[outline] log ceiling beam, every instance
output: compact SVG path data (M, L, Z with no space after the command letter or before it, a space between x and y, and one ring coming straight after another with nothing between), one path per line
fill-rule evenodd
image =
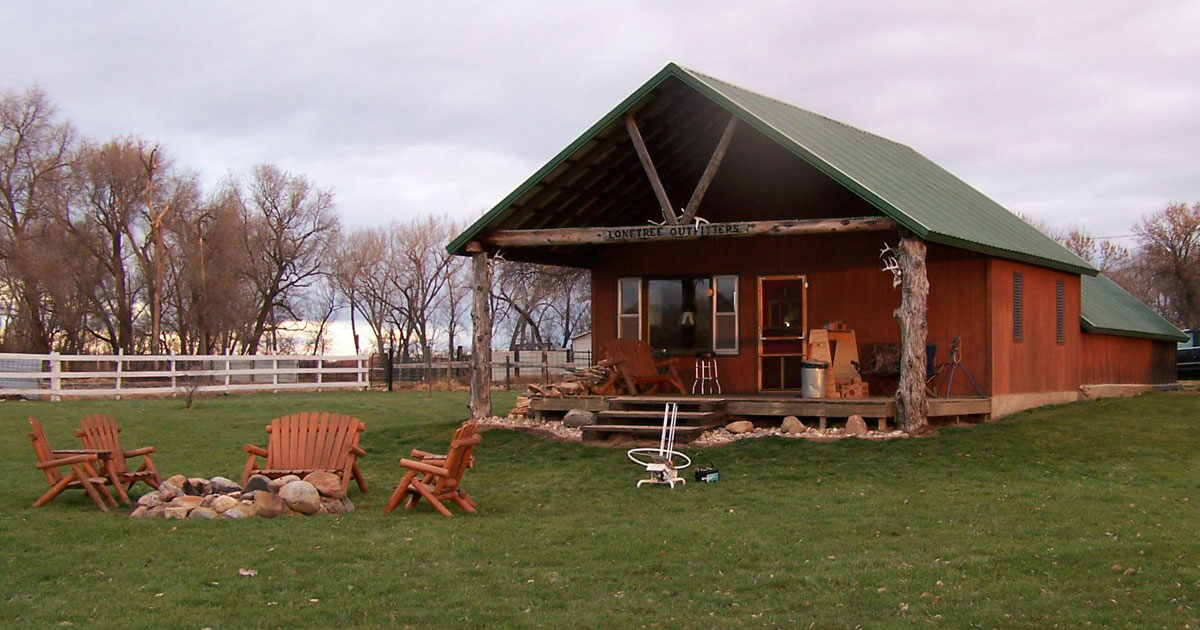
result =
M724 157L738 124L738 119L731 115L713 153L684 210L679 222L685 224L692 222L695 217L700 204Z
M718 223L712 223L697 225L647 225L604 227L554 228L519 230L499 230L486 235L483 240L493 247L542 247L551 246L682 240L718 237L740 237L762 235L787 236L851 232L896 230L900 226L889 217L858 217Z
M627 114L624 118L626 129L633 144L638 157L649 180L660 206L665 223L676 224L678 220L665 190L656 170L647 148L633 116Z

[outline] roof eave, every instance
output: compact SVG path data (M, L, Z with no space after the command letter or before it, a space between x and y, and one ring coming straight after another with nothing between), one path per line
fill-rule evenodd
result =
M1156 333L1108 328L1099 327L1094 325L1085 318L1081 316L1081 326L1084 332L1094 334L1102 334L1135 338L1140 338L1163 341L1177 342L1189 340L1189 337L1181 332L1177 335L1162 333Z
M671 62L654 76L585 131L491 209L468 227L445 247L450 254L464 255L466 244L480 235L486 227L513 203L527 192L580 148L595 137L599 132L615 121L634 105L669 77L678 77L680 73L679 66Z

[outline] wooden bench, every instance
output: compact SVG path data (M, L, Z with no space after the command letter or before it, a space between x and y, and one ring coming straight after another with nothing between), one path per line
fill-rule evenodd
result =
M251 475L261 474L273 479L291 475L303 476L316 471L330 472L341 477L343 491L348 490L351 477L356 481L361 492L367 493L367 485L357 465L357 458L366 454L359 446L360 433L367 427L358 418L347 415L317 412L307 412L274 419L265 429L270 434L266 449L250 444L243 446L248 455L241 482L244 488ZM260 456L267 461L259 468L257 460Z

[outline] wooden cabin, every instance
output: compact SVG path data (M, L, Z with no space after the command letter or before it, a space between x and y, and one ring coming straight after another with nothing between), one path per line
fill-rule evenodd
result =
M722 395L732 401L766 401L771 414L800 409L799 376L812 331L829 327L853 329L861 363L881 349L899 351L901 370L892 383L880 377L860 405L876 404L876 416L907 416L979 414L996 417L1034 406L1142 391L1175 383L1174 348L1182 333L1083 260L994 201L907 146L671 63L629 96L448 245L451 253L475 256L476 293L487 292L490 257L591 269L593 343L600 355L607 341L618 337L644 339L689 379L698 353L715 354ZM930 366L948 362L955 338L959 340L960 371L951 391L930 396L923 386ZM484 361L490 341L487 301L475 296L476 360ZM487 405L481 376L472 404Z

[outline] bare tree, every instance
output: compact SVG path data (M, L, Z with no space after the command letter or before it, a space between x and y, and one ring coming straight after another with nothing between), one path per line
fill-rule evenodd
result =
M245 232L244 249L248 262L244 277L256 297L257 311L241 341L243 351L248 354L256 354L265 335L282 314L296 320L295 300L318 279L339 229L332 192L316 188L305 176L290 174L273 165L262 165L254 169L246 185L241 204Z
M403 297L407 319L405 332L413 335L420 349L420 358L427 362L432 360L431 329L438 306L450 278L448 268L453 264L452 257L443 247L453 236L453 223L429 216L424 218L392 226L395 250L401 272L394 278L396 282L393 288Z
M1172 203L1165 208L1142 219L1134 228L1137 238L1138 247L1133 265L1144 281L1140 284L1148 294L1140 297L1148 298L1171 322L1186 328L1200 327L1200 203L1189 206L1185 203Z
M45 353L52 348L54 329L50 316L51 304L43 284L53 272L45 263L58 257L51 250L57 217L62 213L73 191L70 168L74 157L75 131L70 124L57 119L55 109L46 94L35 87L20 93L0 92L0 258L6 294L4 348Z
M97 146L87 146L80 161L79 176L82 182L82 191L79 202L65 219L64 226L73 234L104 272L104 280L90 295L98 325L90 332L111 347L113 352L133 353L135 349L135 323L144 287L135 265L140 239L145 230L141 224L146 176L141 164L142 146L140 139L122 138Z

